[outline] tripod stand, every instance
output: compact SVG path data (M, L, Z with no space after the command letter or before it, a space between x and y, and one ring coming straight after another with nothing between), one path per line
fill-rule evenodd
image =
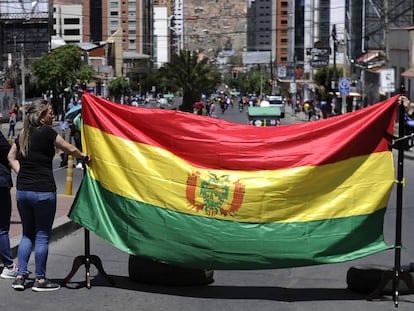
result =
M65 284L70 281L70 280L76 273L79 268L83 265L85 265L85 272L86 288L90 289L91 287L90 265L93 264L97 269L100 274L112 285L116 284L115 283L104 270L102 263L99 257L95 255L90 255L90 232L85 227L84 232L85 255L77 256L74 260L72 268L69 274L64 278L63 283Z
M83 265L85 265L86 274L85 275L86 284L86 288L91 289L90 265L93 264L97 269L100 274L112 285L116 284L115 283L104 270L102 263L99 257L95 255L90 255L90 234L89 230L85 228L84 231L84 243L85 255L77 256L74 260L71 271L69 273L62 282L65 284L74 276L79 268ZM86 173L86 166L85 161L82 161L83 171L84 169L84 176Z

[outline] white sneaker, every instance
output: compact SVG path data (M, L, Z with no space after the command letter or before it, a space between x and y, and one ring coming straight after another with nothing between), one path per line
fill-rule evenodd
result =
M17 266L16 264L12 264L14 265L10 268L4 267L0 277L3 279L14 279L17 275Z
M33 291L38 292L51 291L55 291L60 289L60 285L56 283L50 282L49 280L43 279L41 283L40 280L36 280L33 285L32 288Z
M76 166L76 168L81 169L83 169L83 167L82 163L77 163Z

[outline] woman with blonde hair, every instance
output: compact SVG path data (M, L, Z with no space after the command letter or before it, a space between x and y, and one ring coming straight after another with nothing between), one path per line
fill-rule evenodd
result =
M56 185L53 174L53 159L55 155L55 146L65 152L85 161L89 161L89 157L74 146L66 141L52 128L54 113L51 105L43 100L38 100L29 106L26 112L22 130L13 144L8 155L9 165L17 173L16 192L16 201L23 228L23 233L18 250L18 268L17 275L12 285L15 290L25 290L25 279L28 274L27 268L33 245L35 257L35 275L36 279L31 289L38 292L58 290L60 286L46 279L46 267L49 245L49 240L56 209Z

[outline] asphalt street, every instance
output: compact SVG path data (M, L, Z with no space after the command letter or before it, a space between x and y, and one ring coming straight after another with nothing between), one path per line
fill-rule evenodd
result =
M219 310L264 310L290 310L294 311L311 310L336 310L340 311L357 310L390 310L396 308L391 296L384 296L372 301L366 301L367 294L358 294L347 289L346 276L350 267L365 264L392 267L394 263L394 250L383 252L354 261L336 264L286 269L236 271L238 270L214 271L214 282L206 286L171 286L151 285L135 282L129 279L128 268L129 255L120 251L92 233L90 239L91 253L101 259L105 271L116 284L112 286L92 264L91 269L91 289L85 287L85 266L81 265L78 271L69 283L56 292L48 293L36 293L28 289L22 292L17 292L12 289L10 280L0 280L0 306L5 310L55 310L59 308L66 310L122 310L122 309L175 311L200 310L204 311ZM76 257L85 255L84 229L69 232L62 238L54 242L50 246L48 265L48 277L60 282L66 277L71 269ZM414 182L414 162L406 159L405 164L406 187L404 192L402 237L404 246L401 252L401 261L404 265L414 259L414 247L411 243L414 225L414 192L410 190ZM384 232L387 242L393 245L395 238L396 194L394 189L386 214ZM242 123L247 120L245 113L233 108L218 117ZM401 295L399 299L398 310L414 310L414 295ZM292 116L288 115L282 124L305 121L301 115ZM28 269L34 271L33 258Z

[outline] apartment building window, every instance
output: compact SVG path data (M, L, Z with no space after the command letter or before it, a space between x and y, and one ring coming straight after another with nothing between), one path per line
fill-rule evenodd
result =
M111 27L118 27L119 23L118 24L118 20L111 20L110 23Z
M67 25L79 25L80 23L80 22L79 18L64 18L64 24Z
M132 28L135 28L136 26L136 21L128 21L128 26Z
M111 2L110 4L110 8L118 8L119 4L118 5L118 1L114 1L116 2Z
M78 29L65 29L64 31L64 35L67 36L73 36L78 35L80 34L80 30Z
M118 11L111 11L110 14L112 16L118 16Z

